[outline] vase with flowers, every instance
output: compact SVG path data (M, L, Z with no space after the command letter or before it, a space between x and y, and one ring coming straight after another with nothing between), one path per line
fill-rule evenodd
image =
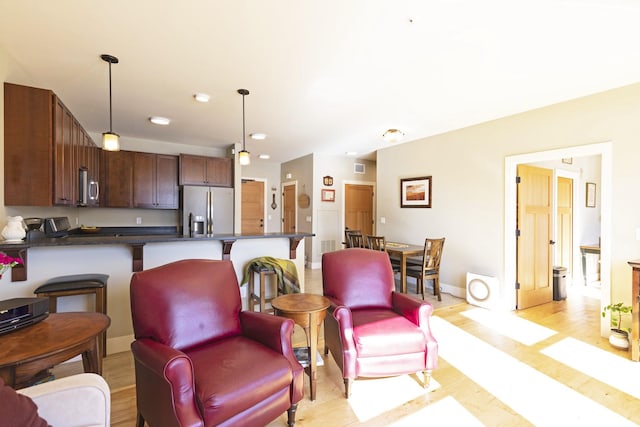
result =
M12 257L4 253L0 252L0 280L3 274L8 270L19 264L23 264L23 261L19 258Z

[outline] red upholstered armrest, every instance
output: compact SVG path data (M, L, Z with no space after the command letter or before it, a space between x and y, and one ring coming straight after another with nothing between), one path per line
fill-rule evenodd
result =
M293 353L292 340L292 336L294 328L294 324L293 320L264 313L259 312L241 311L240 316L241 325L244 336L259 342L275 351L284 355L288 360L291 366L293 377L291 392L291 402L297 402L303 398L303 368L298 361Z
M193 367L190 359L187 355L180 351L152 340L143 338L133 342L131 347L134 358L139 367L145 371L144 377L149 378L151 382L159 384L163 381L170 385L177 419L184 425L194 426L201 425L201 419L195 397L195 387L193 375ZM150 388L160 392L161 387L153 384L145 384Z
M427 348L426 363L426 370L434 370L437 366L438 345L430 330L430 318L433 312L433 307L428 301L421 301L402 293L392 292L392 303L395 311L420 327L424 334Z
M290 351L293 355L291 340L294 327L293 320L264 313L258 312L242 311L240 314L240 319L243 335L264 345L283 355L287 356Z
M392 303L394 311L403 316L420 327L425 321L427 325L430 317L433 312L433 308L431 304L425 301L421 301L404 294L396 292L392 292Z

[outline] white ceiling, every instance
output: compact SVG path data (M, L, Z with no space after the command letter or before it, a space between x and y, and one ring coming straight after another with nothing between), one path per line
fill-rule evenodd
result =
M278 163L316 152L339 156L350 150L366 156L388 145L380 137L387 128L399 128L406 134L405 142L640 81L640 1L622 0L506 1L490 0L125 0L0 0L0 45L19 66L8 68L7 81L51 89L62 99L90 133L108 131L108 65L98 57L104 53L119 57L120 63L113 66L113 130L123 137L223 147L242 140L242 98L236 90L244 87L252 93L246 97L246 133L263 132L269 136L263 141L246 140L251 156L267 152ZM146 119L154 114L172 119L168 127L153 126ZM212 95L209 104L196 103L191 96L198 91Z

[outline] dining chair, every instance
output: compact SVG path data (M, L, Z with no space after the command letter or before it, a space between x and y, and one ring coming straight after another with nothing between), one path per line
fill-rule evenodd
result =
M368 235L366 236L367 244L367 248L374 250L381 251L385 251L386 245L384 236L378 236Z
M350 248L354 247L363 248L365 247L364 240L361 230L345 230L345 234L346 248Z
M439 270L445 238L434 239L426 238L422 260L422 265L407 265L407 276L415 278L417 283L416 293L421 292L423 301L425 297L425 280L433 280L433 291L438 300L441 301L439 281Z

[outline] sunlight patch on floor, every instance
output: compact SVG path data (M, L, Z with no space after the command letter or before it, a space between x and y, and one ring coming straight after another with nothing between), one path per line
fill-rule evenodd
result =
M525 345L533 345L558 333L553 330L524 319L509 312L503 312L491 311L480 307L461 312L462 315L479 323L489 328L493 331L502 334Z
M568 366L615 388L636 398L640 398L640 364L625 358L572 338L566 338L542 350L540 352Z
M426 425L433 427L448 426L480 427L484 425L476 418L463 406L451 396L448 396L416 412L404 417L388 426L393 427L410 427Z
M385 413L425 394L433 391L440 387L440 384L432 378L427 390L423 389L422 384L417 382L414 375L399 375L401 376L370 379L359 379L354 381L352 387L352 393L349 399L349 404L360 422L364 422ZM422 381L422 375L421 373L416 376Z
M439 354L442 358L533 424L537 426L609 425L624 426L636 425L624 417L540 372L530 366L503 352L437 316L433 316L431 324L433 332L439 344Z

